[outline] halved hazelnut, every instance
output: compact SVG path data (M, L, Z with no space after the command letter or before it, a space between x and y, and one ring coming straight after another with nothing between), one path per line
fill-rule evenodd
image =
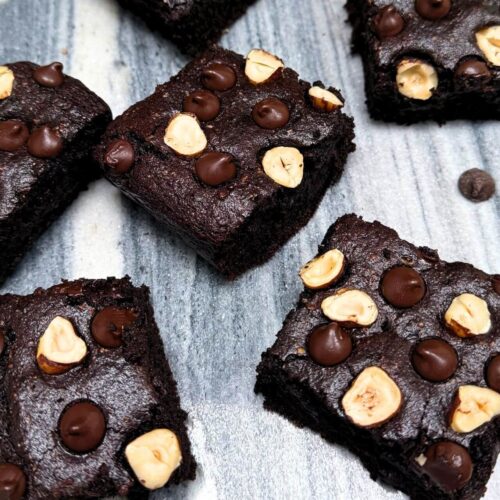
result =
M128 462L141 484L148 489L153 490L161 488L167 483L173 473L180 465L182 461L182 454L178 439L175 433L168 429L164 428L160 428L143 434L127 445L125 453Z
M476 42L486 58L489 62L496 66L500 66L500 24L495 26L490 26L482 29L476 33Z
M385 423L397 414L402 404L402 395L398 386L386 372L379 367L373 366L364 369L356 378L342 399L342 406L348 418L356 425L361 427L370 428L377 427Z
M431 98L438 85L438 76L435 68L431 65L421 60L413 59L404 59L398 65L397 70L396 81L399 93L409 98L419 100L427 100Z
M295 188L301 183L303 176L304 160L303 156L298 149L291 147L276 147L266 152L262 161L263 168L265 173L278 184L288 188Z
M311 260L302 267L299 274L305 286L311 289L320 289L328 287L337 281L343 274L345 267L345 260L344 255L339 249L333 249Z
M315 108L322 111L331 112L343 106L344 104L334 93L318 86L314 86L309 89L308 93L312 103Z
M274 55L261 49L252 49L247 55L246 60L245 73L252 84L257 85L266 82L274 75L277 70L284 67L283 61Z
M490 313L486 302L482 299L470 293L464 293L454 298L446 312L444 318L446 324L458 337L468 337L477 335L486 334L491 329L491 322Z
M0 100L8 97L11 95L14 81L15 77L13 72L6 66L0 66Z
M361 326L363 327L372 325L376 320L378 316L378 309L375 303L371 297L363 291L354 289L341 289L333 295L328 297L322 301L321 308L324 314L330 319L345 325L354 327Z
M450 423L451 427L455 432L462 433L467 433L472 431L491 420L500 414L500 394L491 389L472 385L467 385L459 387L453 403L450 418Z
M165 131L164 141L166 145L173 149L178 154L184 156L193 157L199 155L207 146L207 139L195 115L188 113L179 113L171 119Z
M41 370L49 374L58 374L66 372L83 361L87 354L87 347L83 339L77 335L71 322L61 316L57 316L51 322L39 340L37 351L37 363Z

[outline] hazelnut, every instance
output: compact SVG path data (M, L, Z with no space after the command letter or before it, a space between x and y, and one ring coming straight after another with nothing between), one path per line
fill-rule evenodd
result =
M405 59L398 63L396 80L399 92L406 97L418 100L427 100L431 98L438 85L438 76L436 71L433 66L423 61L415 59Z
M491 389L472 385L467 385L459 387L453 403L450 418L450 423L451 427L455 432L462 433L467 433L472 431L491 420L500 414L500 394Z
M11 95L14 81L14 73L6 66L0 66L0 100L8 97Z
M322 111L331 112L343 106L344 104L334 93L318 86L314 86L309 89L308 93L312 103L315 108Z
M261 49L253 49L247 54L246 58L245 73L252 84L257 85L268 81L279 69L284 67L283 61L274 55Z
M458 337L468 337L477 335L486 334L491 329L491 324L490 313L486 302L482 299L470 293L465 293L455 297L446 312L444 318L446 324Z
M180 465L182 461L182 455L178 439L174 432L165 428L160 428L143 434L127 445L125 452L127 460L138 479L143 486L151 490L162 488L168 481L172 474Z
M193 157L199 155L207 146L207 139L195 115L188 113L179 113L171 119L165 131L164 141L166 145L173 149L178 154L184 156Z
M342 406L348 418L357 426L368 428L378 427L386 422L396 415L402 404L402 395L400 390L396 384L386 372L379 367L373 366L364 369L356 378L342 399Z
M361 290L351 289L341 289L333 295L328 297L322 301L321 308L324 314L330 319L338 322L347 326L355 327L359 326L363 327L372 325L376 320L378 316L378 309L375 303L369 295Z
M81 363L87 354L87 347L83 339L77 335L71 322L61 316L57 316L51 322L39 340L37 352L37 363L41 370L49 374L58 374L63 373Z
M500 66L500 24L495 26L490 26L482 29L476 33L476 40L477 44L484 55L489 62L496 66Z
M291 147L276 147L267 151L263 158L262 163L265 173L278 184L288 188L295 188L301 183L303 176L304 160L303 156L298 149Z
M302 267L299 274L305 286L311 289L319 289L328 287L337 281L343 274L345 267L345 259L343 253L337 249L333 249L311 260Z

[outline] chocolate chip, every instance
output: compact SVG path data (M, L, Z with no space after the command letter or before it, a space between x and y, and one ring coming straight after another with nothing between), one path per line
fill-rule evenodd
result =
M91 325L91 332L96 342L100 345L107 348L116 348L121 346L123 342L122 336L124 329L132 324L137 318L137 314L132 309L120 308L111 306L103 309L94 316Z
M423 340L416 345L413 351L411 360L415 370L420 376L429 381L434 382L439 382L449 379L455 372L458 365L458 358L455 349L445 341L440 339L431 338Z
M471 458L467 450L462 446L450 441L441 441L429 447L424 454L426 460L423 466L424 471L445 491L450 492L458 490L465 486L469 481L472 475L473 467Z
M30 154L39 158L45 159L57 157L61 152L63 148L63 140L56 130L53 129L46 125L44 125L34 130L28 140L27 146Z
M4 332L0 331L0 357L3 353L6 345L6 338Z
M121 174L126 173L133 166L135 159L135 154L133 146L127 141L123 139L117 139L108 145L104 159L105 164L115 172Z
M498 294L500 294L500 275L493 275L492 278L492 282L493 290Z
M381 292L383 297L393 306L399 308L408 308L413 306L420 302L425 295L426 291L426 285L421 275L412 268L404 266L399 266L391 269L384 274L381 281Z
M473 168L464 172L459 179L458 186L460 191L463 196L471 201L480 202L490 199L494 194L496 189L495 182L492 176L487 172L477 168Z
M486 63L482 60L474 58L467 58L460 62L457 66L455 70L455 76L459 78L471 78L486 79L490 79L492 75Z
M385 39L397 35L404 29L405 23L404 19L397 9L392 5L387 5L379 10L373 19L372 24L373 28L379 39Z
M21 468L16 465L5 463L0 465L0 499L11 500L20 500L23 496L26 489L26 478L24 473Z
M59 434L64 445L70 450L79 453L87 453L96 449L101 443L106 432L106 423L104 415L101 409L95 404L89 401L84 401L69 405L63 412L59 422Z
M317 363L324 366L332 366L342 362L352 353L352 342L348 333L342 329L340 325L335 322L319 326L313 329L307 340L307 346L308 352L312 360Z
M223 183L231 180L235 178L237 173L237 168L233 156L227 153L207 152L200 157L196 162L195 167L195 171L198 178L203 182L211 186L217 186Z
M185 97L183 104L183 111L192 113L201 121L210 121L217 117L220 111L220 101L218 97L210 91L204 90L196 90Z
M62 63L58 62L54 62L50 64L45 66L41 66L34 70L33 74L33 78L41 85L47 87L59 87L64 81L63 67Z
M500 354L495 355L489 362L487 366L486 375L486 380L489 387L494 390L500 393Z
M451 9L451 0L415 0L415 8L419 15L424 18L430 20L437 20L447 16Z
M23 146L29 138L29 131L25 124L18 120L7 120L0 122L0 150L11 152L15 151Z
M261 128L272 129L280 128L286 125L289 119L289 110L286 104L277 98L271 97L258 102L254 107L251 114L253 119Z
M223 91L231 89L236 83L236 75L234 70L229 66L225 64L216 62L212 62L205 67L202 71L201 77L201 81L204 87L210 90Z

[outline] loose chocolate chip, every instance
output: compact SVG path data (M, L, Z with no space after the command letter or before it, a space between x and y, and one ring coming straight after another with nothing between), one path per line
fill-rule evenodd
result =
M478 59L472 58L467 58L460 62L457 66L455 70L455 76L459 78L471 78L490 79L492 75L487 65L484 61Z
M463 196L471 201L480 202L490 199L494 194L496 189L495 182L492 176L487 172L477 168L473 168L464 172L460 177L458 183L459 189Z
M497 294L500 294L500 275L493 275L492 279L492 283L493 289Z
M42 66L34 70L33 74L33 78L41 85L47 87L57 87L61 85L64 81L63 67L62 63L58 62L54 62L46 66Z
M29 131L25 124L18 120L8 120L0 122L0 150L11 152L15 151L24 145L28 139L29 135Z
M202 71L201 77L201 81L204 87L210 90L222 91L226 91L232 88L236 83L236 75L234 70L229 66L222 63L212 62L205 67Z
M220 101L218 97L210 91L204 90L196 90L185 97L183 104L183 111L192 113L201 121L210 121L217 117L220 111Z
M26 478L24 473L20 467L12 464L5 463L0 465L0 499L5 500L20 500L23 496L26 489Z
M5 335L4 333L0 331L0 356L2 355L6 345L6 340Z
M104 160L107 166L117 173L122 174L130 170L134 163L135 159L134 147L127 141L122 139L118 139L109 144L106 150Z
M91 325L91 332L96 342L100 345L107 348L116 348L121 346L124 341L122 337L124 329L132 324L137 319L137 314L132 309L120 308L111 306L103 309L94 316Z
M433 20L437 20L447 16L451 9L451 0L415 0L415 8L420 16L426 19Z
M235 178L237 173L237 168L233 156L227 153L207 152L200 157L196 162L195 167L195 171L198 178L203 182L211 186L216 186L229 181Z
M307 340L307 346L308 352L312 360L317 363L324 366L332 366L342 362L352 353L352 342L348 333L342 329L340 325L335 322L319 326L313 329Z
M44 159L57 157L61 152L63 148L63 140L56 130L53 129L46 125L44 125L34 130L28 140L27 146L30 154L36 157Z
M391 269L384 274L381 281L381 292L384 298L393 306L399 308L408 308L413 306L420 302L425 295L426 291L426 285L421 275L412 268L404 266L399 266Z
M101 409L95 404L89 401L84 401L69 405L63 412L59 424L59 434L64 445L70 450L79 453L87 453L96 449L101 443L106 432L106 423L104 415Z
M373 20L373 28L379 39L385 39L399 34L404 28L405 22L402 16L396 8L391 4L380 9L374 17Z
M275 129L283 127L288 123L289 117L289 110L286 104L277 98L271 97L258 102L254 107L251 114L253 119L261 128L270 129Z
M498 354L489 361L486 372L486 380L489 387L495 391L500 392L500 354Z
M467 450L462 446L450 441L441 441L429 447L424 454L426 460L423 466L424 471L444 490L450 492L458 490L465 486L469 481L472 475L473 467L471 458Z
M431 338L419 342L415 347L412 354L412 363L414 368L419 375L425 379L432 382L438 382L446 380L454 374L458 365L458 359L457 354L454 348L444 340Z

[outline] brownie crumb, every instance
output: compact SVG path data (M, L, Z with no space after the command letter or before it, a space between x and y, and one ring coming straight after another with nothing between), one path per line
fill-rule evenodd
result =
M462 195L469 200L475 202L481 202L489 200L494 195L496 188L495 182L492 176L487 172L478 168L474 168L464 172L459 179L458 186Z

